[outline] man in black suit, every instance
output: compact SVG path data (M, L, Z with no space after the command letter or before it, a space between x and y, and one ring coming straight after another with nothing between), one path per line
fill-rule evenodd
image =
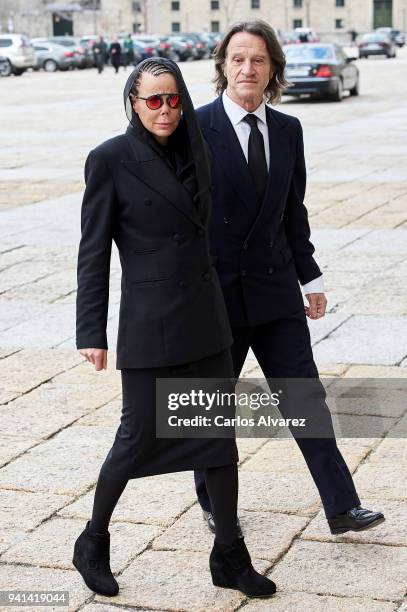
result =
M285 59L279 43L271 27L263 21L238 22L231 28L218 48L215 56L217 100L197 110L202 131L212 153L212 183L213 207L210 232L213 255L217 258L217 266L234 338L232 352L235 374L239 376L250 347L254 353L266 378L319 378L313 357L306 316L315 320L325 315L326 303L321 272L313 257L314 248L311 242L307 211L303 203L306 180L302 130L299 119L275 110L264 103L279 101L282 89L288 85L284 77ZM320 494L326 516L332 533L371 528L385 520L383 514L362 508L351 475L339 450L332 430L329 436L295 438ZM209 527L213 531L214 523L202 473L197 471L195 475L197 494ZM305 308L299 281L309 302ZM321 418L327 406L322 401Z

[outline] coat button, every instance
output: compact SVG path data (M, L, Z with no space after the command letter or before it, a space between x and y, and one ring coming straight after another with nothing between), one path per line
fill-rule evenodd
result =
M145 198L144 201L144 205L149 206L153 205L152 204L152 200L148 198Z
M244 277L248 274L247 273L246 270L242 270L241 272L241 276Z
M173 238L173 240L178 242L178 240L179 242L181 238L180 234L176 233L177 234L174 234L172 238Z
M225 224L229 224L230 222L229 218L226 217L225 216L223 220Z
M270 240L269 245L270 249L273 245L273 240Z
M202 235L204 234L204 230L202 228L198 228L197 233L197 234L201 236Z
M181 287L185 287L186 286L186 282L183 280L182 279L179 283L180 288Z
M268 274L272 274L273 272L273 268L271 267L269 267L267 271Z
M210 281L211 276L209 272L208 272L204 274L203 277L204 279L208 281L209 279Z
M248 244L246 241L243 245L243 249L246 250L248 249Z

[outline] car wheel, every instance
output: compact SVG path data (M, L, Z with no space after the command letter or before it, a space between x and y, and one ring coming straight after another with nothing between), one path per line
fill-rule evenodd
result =
M19 69L14 67L13 66L12 71L15 76L21 76L24 72L26 70L22 69Z
M9 61L5 61L4 64L2 61L0 68L0 76L5 77L10 76L12 73L12 67Z
M351 96L358 96L359 94L359 78L357 78L356 82L353 88L350 89L349 92Z
M57 62L56 61L51 59L48 59L44 61L43 65L43 69L47 72L55 72L58 68Z
M341 79L340 81L339 79L336 92L331 96L331 100L334 101L338 102L342 101L343 97L343 87Z
M178 53L174 51L173 53L172 51L171 57L172 61L176 62L180 62L180 57L179 53Z

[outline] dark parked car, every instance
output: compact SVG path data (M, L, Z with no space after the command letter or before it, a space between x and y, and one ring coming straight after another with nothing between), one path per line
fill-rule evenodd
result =
M396 55L396 46L387 33L377 32L373 32L364 35L358 45L360 58L367 58L371 55L383 55L389 58L394 58Z
M291 45L282 47L286 57L286 78L293 85L288 89L284 91L284 95L297 96L304 94L309 94L328 97L333 100L338 101L342 100L344 90L349 90L350 94L354 96L359 94L359 72L357 68L352 62L352 58L348 58L340 46L335 44L311 43Z
M75 67L75 57L74 52L64 46L50 42L33 42L35 52L37 59L37 64L35 70L43 69L47 72L54 72L58 70L64 71L70 69L71 67Z
M405 44L405 37L404 33L397 29L396 29L389 27L379 27L381 28L376 28L375 32L378 32L387 34L393 41L398 47L403 47Z
M182 36L186 38L191 40L194 44L196 52L196 59L210 58L210 52L205 36L198 33L183 33Z
M186 61L191 60L196 58L196 52L194 44L192 41L185 37L175 35L171 35L163 38L171 47L174 61Z
M35 39L36 44L46 41L61 45L73 52L75 61L75 66L80 69L88 68L93 66L93 56L90 49L81 45L79 38L68 36L54 36L52 37L37 38Z

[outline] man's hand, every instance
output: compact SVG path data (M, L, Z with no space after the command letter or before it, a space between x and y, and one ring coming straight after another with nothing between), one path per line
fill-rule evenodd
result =
M82 349L78 352L87 359L87 361L95 365L95 370L99 371L103 369L107 369L107 349L101 349L89 348L87 349Z
M304 307L306 315L307 316L312 319L317 319L322 317L325 315L327 300L324 293L311 293L306 295L309 305Z

